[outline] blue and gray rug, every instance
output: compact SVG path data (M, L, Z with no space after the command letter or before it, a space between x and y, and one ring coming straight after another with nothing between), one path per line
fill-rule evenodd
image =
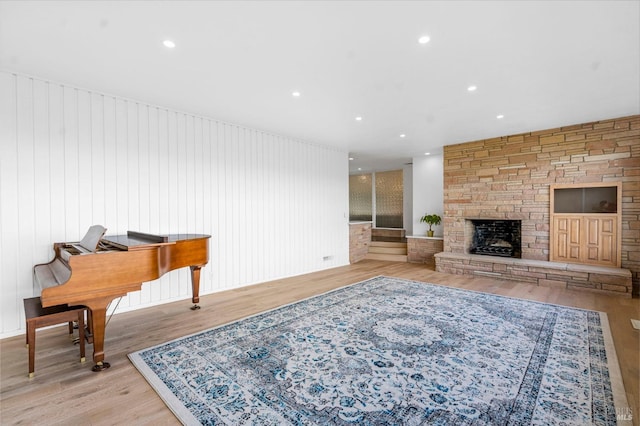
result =
M604 348L611 341L605 313L545 304L393 278L378 277L232 323L130 354L131 360L183 424L270 425L493 425L616 424L614 396L621 384L615 353Z

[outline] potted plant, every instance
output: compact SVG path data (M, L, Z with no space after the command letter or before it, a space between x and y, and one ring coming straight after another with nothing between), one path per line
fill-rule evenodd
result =
M433 237L434 233L432 229L433 224L434 225L438 225L440 224L442 220L441 216L440 216L436 214L425 214L420 220L420 222L423 222L428 224L430 229L426 232L428 237Z

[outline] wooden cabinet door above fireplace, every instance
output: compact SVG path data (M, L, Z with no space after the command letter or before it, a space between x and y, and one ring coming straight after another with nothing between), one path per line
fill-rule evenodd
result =
M552 185L550 189L551 194L550 235L550 261L569 262L616 267L620 267L620 242L619 238L621 221L619 203L621 199L621 183L601 183L603 184L577 185Z

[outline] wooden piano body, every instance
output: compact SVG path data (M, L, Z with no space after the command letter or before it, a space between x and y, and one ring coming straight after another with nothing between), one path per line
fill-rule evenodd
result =
M142 283L156 280L168 271L189 266L191 272L193 309L198 309L200 269L209 261L209 235L197 234L178 234L163 236L146 234L129 231L126 235L107 236L102 239L99 250L92 253L79 253L68 243L54 243L55 258L48 263L34 266L34 283L41 291L40 295L43 308L62 304L87 306L91 311L91 331L93 335L93 346L94 372L110 366L104 360L104 341L107 308L113 299L141 289Z

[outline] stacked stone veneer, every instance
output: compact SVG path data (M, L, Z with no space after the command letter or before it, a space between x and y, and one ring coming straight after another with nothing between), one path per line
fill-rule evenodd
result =
M372 228L372 222L358 222L349 224L349 261L353 264L365 258L368 253L370 242L371 244Z
M465 254L465 218L522 219L522 260L549 261L550 184L565 183L622 182L622 216L621 255L622 267L631 271L634 293L637 294L640 281L640 115L632 116L453 145L444 147L444 255L448 253ZM456 267L449 261L440 265L437 257L436 270L455 273ZM617 286L612 292L631 292L631 288ZM584 288L592 285L585 279Z
M407 261L411 263L425 263L431 265L435 265L435 260L434 256L435 254L443 251L443 239L436 237L407 237Z
M631 271L627 269L575 264L478 255L468 255L442 252L435 254L437 270L441 272L482 276L505 279L547 287L562 288L577 290L591 291L627 297L631 297L632 278Z

